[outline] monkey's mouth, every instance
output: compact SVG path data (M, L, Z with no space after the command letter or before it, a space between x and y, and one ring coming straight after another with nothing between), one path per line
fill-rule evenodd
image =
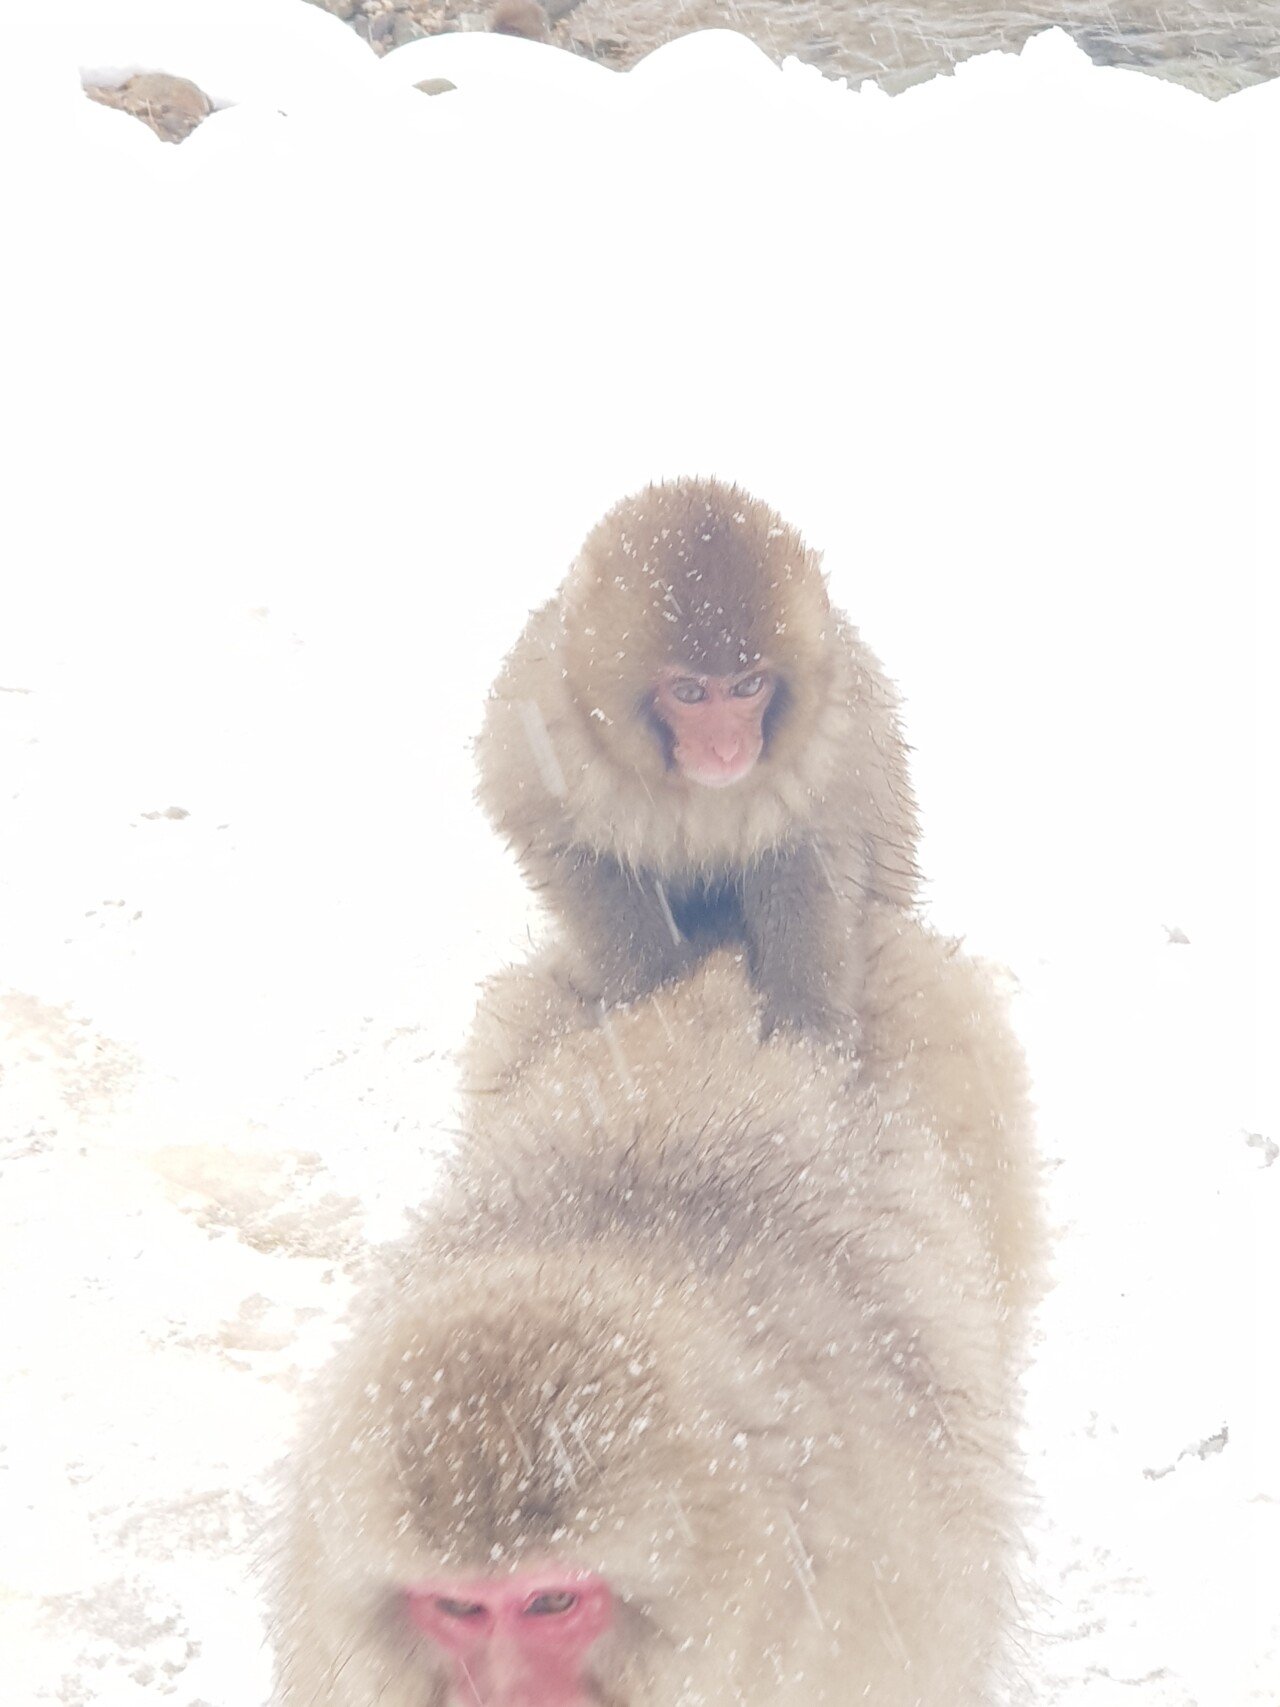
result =
M695 766L685 765L684 773L689 780L700 786L715 789L723 789L731 786L745 778L755 766L756 756L750 753L728 762L713 761L709 763L704 761Z

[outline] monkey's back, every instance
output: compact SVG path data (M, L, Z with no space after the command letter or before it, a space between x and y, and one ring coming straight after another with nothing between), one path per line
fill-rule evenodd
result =
M965 1200L969 1183L956 1150L956 1097L995 1099L1002 1088L991 1081L973 1090L971 1057L960 1080L951 1071L956 1014L947 1010L911 1061L918 1094L906 1099L883 1060L898 1044L891 1021L905 965L920 975L951 962L953 948L913 925L917 949L885 948L896 982L879 1004L880 1069L859 1075L838 1052L810 1040L778 1035L761 1044L757 1003L740 953L721 949L677 985L603 1017L579 1002L551 959L495 979L482 1001L469 1058L468 1132L432 1221L455 1242L586 1243L622 1238L741 1285L746 1275L808 1277L805 1308L874 1300L906 1246L928 1291L946 1297L952 1315L983 1317L999 1281L987 1225ZM982 984L969 983L958 997L967 1008ZM1007 1109L989 1111L1000 1141Z
M1026 1308L1003 1301L989 1223L973 1200L948 1123L976 1093L953 1086L939 1056L918 1069L921 1102L893 1095L888 1069L858 1085L836 1054L800 1040L759 1041L756 999L738 957L722 952L675 988L612 1014L604 1025L543 967L498 982L507 1064L488 1092L476 1092L447 1180L368 1305L303 1443L289 1569L302 1588L282 1596L297 1682L288 1707L417 1707L431 1696L402 1682L413 1656L386 1634L386 1586L448 1567L555 1552L608 1575L637 1629L661 1632L636 1680L609 1697L631 1706L843 1707L863 1687L879 1707L987 1707L1009 1627L1021 1485L1009 1401ZM885 1060L894 1047L892 1022L880 1016Z
M941 1606L956 1605L956 1640L972 1654L1004 1623L1021 1491L1014 1440L1017 1384L1035 1290L1028 1253L1019 1292L1001 1266L1001 1227L1016 1221L1026 1253L1038 1248L1034 1169L1027 1145L1024 1087L1017 1071L974 1078L975 1059L1018 1056L983 974L913 921L904 940L882 948L876 1069L858 1074L823 1045L781 1036L760 1044L757 1005L739 955L721 951L678 985L599 1021L545 965L512 972L491 987L476 1028L482 1052L488 1023L500 1033L508 1067L500 1089L473 1096L469 1136L446 1212L456 1246L630 1249L675 1287L702 1293L740 1330L743 1355L809 1418L811 1462L798 1533L816 1558L847 1560L846 1597L869 1595L922 1643ZM927 1031L909 1066L916 1090L907 1096L889 1064L903 1043L902 987L917 1001L911 1017ZM853 1533L881 1536L884 1582L859 1579L866 1557L850 1547ZM949 1703L968 1701L951 1649ZM929 978L953 968L931 1016ZM974 1648L959 1633L972 1620Z

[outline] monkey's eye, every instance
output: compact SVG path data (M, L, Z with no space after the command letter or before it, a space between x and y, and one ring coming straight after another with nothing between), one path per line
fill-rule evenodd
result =
M552 1591L535 1596L525 1609L526 1615L541 1616L550 1616L562 1614L571 1610L578 1600L576 1595L566 1591Z
M460 1601L446 1597L437 1597L436 1606L443 1613L451 1618L462 1619L472 1619L482 1615L486 1609L481 1603Z
M733 697L749 698L757 695L762 689L765 684L765 675L761 673L756 673L736 683L731 690Z
M701 684L692 680L681 680L672 684L671 691L674 697L683 704L695 704L703 701L708 697L706 688Z

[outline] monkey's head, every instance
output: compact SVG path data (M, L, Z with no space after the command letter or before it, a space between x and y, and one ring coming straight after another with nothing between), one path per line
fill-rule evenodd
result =
M749 1462L753 1417L716 1312L615 1265L492 1260L458 1267L421 1308L395 1309L388 1330L362 1349L327 1420L336 1449L329 1481L311 1494L325 1515L332 1558L348 1582L342 1597L367 1604L366 1623L383 1631L388 1699L444 1707L663 1707L675 1699L702 1699L700 1673L709 1644L749 1645L753 1586L784 1565L770 1557L769 1501L784 1499L790 1478L779 1473L777 1493Z
M712 480L685 480L650 487L618 504L589 535L565 590L567 673L599 744L615 761L653 784L688 790L742 788L760 768L787 765L804 749L831 690L833 621L817 557L775 511L734 487Z

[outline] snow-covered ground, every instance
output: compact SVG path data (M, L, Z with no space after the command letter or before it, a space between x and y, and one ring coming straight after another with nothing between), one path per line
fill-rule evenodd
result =
M531 903L471 803L468 740L495 665L603 506L650 477L694 471L733 476L779 506L825 549L835 592L905 689L935 919L1010 966L1036 1080L1060 1256L1032 1393L1038 1590L1025 1613L1036 1702L1061 1707L1270 1707L1280 1694L1280 1400L1276 1372L1280 1123L1272 1051L1274 610L1280 84L1212 105L1181 89L1095 68L1058 34L897 98L847 92L724 33L686 39L621 77L518 40L453 36L376 59L332 17L293 0L101 1L0 32L22 69L0 114L5 236L0 543L0 1335L0 1699L7 1703L260 1707L269 1689L253 1561L301 1382L327 1351L366 1248L426 1191L451 1123L449 1064L480 976L527 945ZM221 108L178 149L80 95L77 70L165 69L195 79Z

